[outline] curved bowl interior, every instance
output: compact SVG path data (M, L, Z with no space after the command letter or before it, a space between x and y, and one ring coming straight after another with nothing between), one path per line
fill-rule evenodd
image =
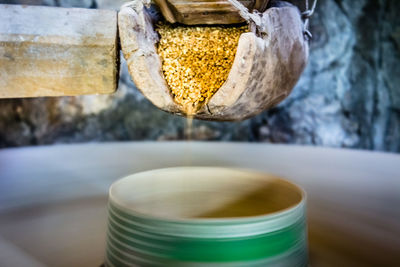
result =
M129 213L143 215L163 219L179 220L192 219L205 219L242 218L268 215L289 209L301 203L304 198L304 191L297 186L281 178L261 173L236 169L205 167L179 167L142 172L128 176L114 183L110 189L110 202Z

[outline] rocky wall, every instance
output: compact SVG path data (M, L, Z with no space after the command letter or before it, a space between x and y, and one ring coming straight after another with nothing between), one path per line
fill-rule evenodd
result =
M311 20L311 31L313 35L308 66L289 98L276 107L248 120L237 123L224 123L195 121L193 139L201 140L245 141L300 144L380 150L400 152L400 0L319 0L316 13ZM125 65L123 61L119 89L114 95L26 99L0 99L0 147L5 147L62 143L131 140L179 140L185 138L185 119L162 112L150 104L137 90L131 80ZM69 7L104 8L117 8L125 1L99 0L14 0L8 1L0 0L0 3L38 4Z

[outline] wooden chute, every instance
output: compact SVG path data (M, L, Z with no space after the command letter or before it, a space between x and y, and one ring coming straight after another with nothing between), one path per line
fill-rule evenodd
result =
M308 57L308 38L302 15L297 7L287 2L272 1L264 12L252 12L235 0L229 0L225 3L238 4L244 9L233 8L240 16L250 24L252 31L241 35L234 62L227 79L211 99L198 110L194 117L201 119L223 121L234 121L246 119L274 106L288 96L298 80L306 65ZM157 22L149 10L142 1L135 1L122 7L118 16L120 37L122 50L127 61L130 73L136 85L143 94L147 98L158 108L171 113L184 115L184 108L175 103L163 75L161 68L161 61L156 50L158 39L154 26Z

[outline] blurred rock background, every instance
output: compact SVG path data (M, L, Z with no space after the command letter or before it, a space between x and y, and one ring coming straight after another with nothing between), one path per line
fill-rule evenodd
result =
M309 64L290 97L276 107L248 120L237 123L225 123L194 121L194 139L202 140L242 141L323 145L321 146L344 147L400 152L400 0L319 0L316 13L311 20L311 31L313 35ZM179 140L185 138L185 119L165 113L157 109L138 92L131 80L124 61L118 90L114 95L49 98L0 100L0 147L6 147L62 143L109 141L120 140ZM0 0L0 3L15 4L46 5L68 7L103 8L117 9L125 1L115 0Z

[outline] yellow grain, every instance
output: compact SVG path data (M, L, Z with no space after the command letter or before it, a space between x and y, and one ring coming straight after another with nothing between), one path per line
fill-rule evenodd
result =
M160 35L160 41L157 48L158 53L162 61L162 71L176 103L182 106L186 113L191 115L197 111L202 105L208 101L223 84L226 80L233 63L240 35L248 30L247 26L237 27L221 27L217 26L207 27L196 27L174 26L167 24L162 24L157 26L157 30Z

